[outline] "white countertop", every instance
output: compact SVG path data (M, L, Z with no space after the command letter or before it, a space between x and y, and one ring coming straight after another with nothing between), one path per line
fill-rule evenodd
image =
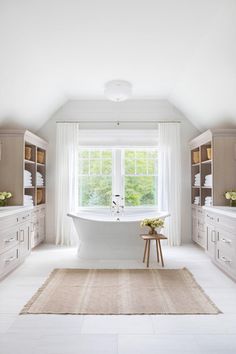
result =
M236 218L236 207L218 206L203 206L203 209L208 211L210 212L214 212L223 215L231 217Z
M28 211L33 209L33 206L11 206L7 207L0 207L0 218L16 214L21 212Z

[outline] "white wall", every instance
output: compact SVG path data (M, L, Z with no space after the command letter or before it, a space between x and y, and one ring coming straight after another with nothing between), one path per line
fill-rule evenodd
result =
M180 167L182 170L182 208L181 212L182 218L182 242L189 242L191 238L191 224L190 171L190 158L188 145L188 141L200 133L177 109L166 100L132 100L120 103L114 103L109 101L97 100L92 101L86 100L74 100L68 102L40 129L37 133L49 142L49 147L47 156L48 160L47 177L47 199L48 203L47 224L47 242L54 242L55 238L54 212L55 208L55 186L56 134L56 121L71 120L81 120L108 121L104 124L82 124L80 129L112 129L113 127L116 129L122 128L129 129L153 129L155 125L146 125L142 123L132 124L122 124L122 121L133 120L138 120L142 121L149 120L177 120L181 121L181 140L182 166ZM115 121L121 121L120 127L116 126Z

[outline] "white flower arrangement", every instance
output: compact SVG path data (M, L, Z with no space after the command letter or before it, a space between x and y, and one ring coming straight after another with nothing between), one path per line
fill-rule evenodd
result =
M10 192L0 192L0 206L5 206L7 202L7 200L11 198L12 197L12 193Z
M225 193L225 197L227 200L231 200L235 201L236 199L236 191L229 191Z
M140 223L141 227L148 226L152 228L162 228L164 225L164 220L159 218L152 218L148 219L145 219Z

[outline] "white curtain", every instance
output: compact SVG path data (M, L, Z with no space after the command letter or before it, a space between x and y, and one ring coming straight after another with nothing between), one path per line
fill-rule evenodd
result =
M174 246L180 245L181 241L181 169L180 146L180 123L159 123L159 155L158 160L159 164L158 183L158 201L159 209L165 211L169 211L170 215L166 220L165 225L165 231L168 238L169 245Z
M55 203L56 207L56 244L63 245L72 245L76 244L76 239L74 227L71 218L66 215L70 211L76 210L78 206L78 146L79 142L78 139L79 127L78 123L58 123L57 126L56 155L56 199Z

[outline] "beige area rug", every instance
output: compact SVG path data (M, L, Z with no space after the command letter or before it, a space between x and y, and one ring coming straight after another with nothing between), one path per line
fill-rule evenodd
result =
M185 269L93 269L55 269L51 274L45 283L37 292L24 308L20 314L79 314L96 315L149 314L218 314L220 312L196 282L190 272Z

